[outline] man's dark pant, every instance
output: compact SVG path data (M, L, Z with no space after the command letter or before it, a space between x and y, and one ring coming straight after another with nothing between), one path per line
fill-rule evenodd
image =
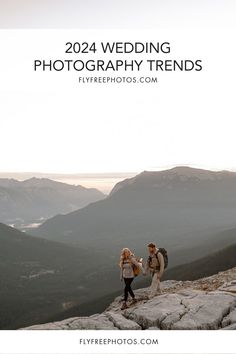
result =
M124 278L125 285L124 294L124 301L127 301L128 297L128 293L130 294L133 299L135 296L133 292L131 286L132 281L133 283L134 278Z

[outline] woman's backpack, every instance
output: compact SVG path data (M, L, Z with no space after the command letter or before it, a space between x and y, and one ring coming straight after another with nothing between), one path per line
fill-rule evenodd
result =
M135 277L139 275L141 271L141 268L137 266L134 264L132 264L132 266L134 274ZM142 265L142 260L144 259L135 257L136 261L140 264L141 267Z

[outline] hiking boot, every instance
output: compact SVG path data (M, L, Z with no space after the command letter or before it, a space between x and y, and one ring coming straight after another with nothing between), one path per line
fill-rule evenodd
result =
M132 299L130 304L132 305L136 303L137 303L137 302L136 298L134 298Z
M121 310L127 309L128 307L126 302L124 302L121 308Z

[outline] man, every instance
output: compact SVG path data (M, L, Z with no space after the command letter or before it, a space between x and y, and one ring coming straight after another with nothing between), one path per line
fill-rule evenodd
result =
M157 295L161 293L161 290L160 281L164 271L164 265L165 265L163 256L154 243L150 243L146 246L148 247L149 255L146 266L146 272L148 272L149 271L152 277L152 282L150 288L150 292L149 299L150 299Z

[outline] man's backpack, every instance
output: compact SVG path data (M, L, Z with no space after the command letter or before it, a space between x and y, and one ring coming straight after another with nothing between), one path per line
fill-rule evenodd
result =
M160 252L162 254L164 261L164 268L165 270L168 266L168 257L167 250L164 248L159 248L157 254Z
M158 252L156 254L156 257L158 257L157 254L160 252L162 254L164 261L164 268L165 270L168 266L168 257L167 250L164 248L158 248ZM148 261L149 263L151 262L151 258L149 255Z

